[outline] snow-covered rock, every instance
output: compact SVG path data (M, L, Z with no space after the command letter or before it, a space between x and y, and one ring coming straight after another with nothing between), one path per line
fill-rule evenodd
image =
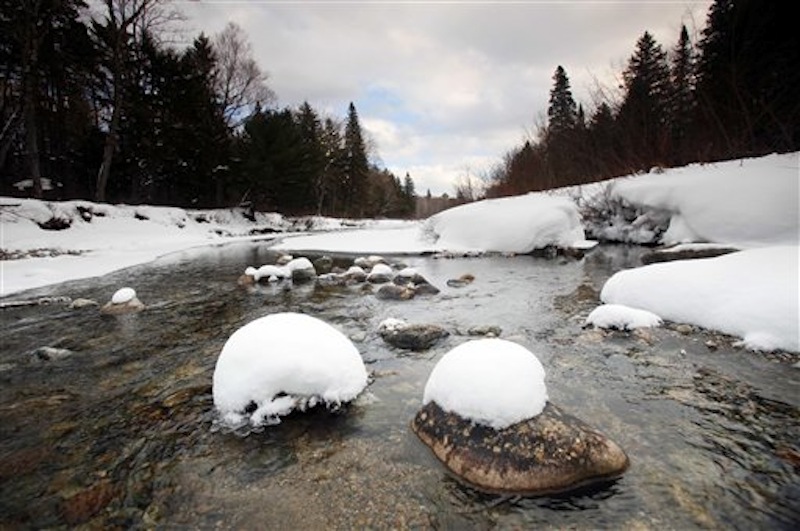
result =
M367 281L375 284L390 282L394 276L394 272L391 267L383 263L377 263L372 268L366 278Z
M442 463L457 477L480 489L517 494L539 494L565 491L585 484L618 476L627 469L629 461L624 451L610 439L578 419L563 412L548 401L544 380L544 369L535 355L520 345L499 339L481 339L465 343L447 353L434 368L426 385L422 407L412 420L412 429Z
M428 380L424 391L423 404L435 402L446 411L458 414L462 417L498 430L520 421L534 417L543 410L548 398L545 382L545 372L541 363L533 353L519 344L496 338L487 338L468 341L456 347L443 356L434 368Z
M768 350L783 349L795 352L800 351L800 303L799 294L800 249L796 246L781 246L746 250L713 258L659 263L616 273L606 283L601 292L601 300L610 304L621 304L650 311L667 320L679 323L688 323L742 337L744 346L756 350Z
M129 287L123 287L116 291L112 296L111 300L101 308L101 312L107 314L116 315L141 311L145 306L138 298L134 289Z
M600 328L623 330L631 330L637 328L643 328L656 327L661 325L663 321L659 316L651 312L630 307L618 304L606 304L598 307L589 314L586 320L586 325L591 325Z
M216 364L213 377L213 401L223 424L232 428L248 425L255 427L279 423L281 418L295 410L303 410L321 404L334 409L356 398L367 385L367 372L358 350L346 336L330 325L314 317L297 313L278 313L259 318L247 324L232 334L223 347Z

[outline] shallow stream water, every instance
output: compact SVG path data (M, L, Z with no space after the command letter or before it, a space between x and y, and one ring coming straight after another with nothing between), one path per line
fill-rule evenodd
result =
M104 317L96 307L76 310L57 304L0 310L0 528L334 529L371 528L512 529L547 528L594 529L796 529L800 522L800 374L791 356L767 356L738 349L731 338L674 325L639 333L593 331L581 327L605 280L615 271L640 264L641 248L600 246L581 260L490 257L450 260L427 257L393 257L415 268L443 292L402 302L384 301L360 287L334 288L314 285L240 287L235 281L246 266L268 263L273 256L265 243L247 243L177 253L156 262L95 279L67 283L16 295L12 298L62 296L107 301L118 287L133 286L148 308L137 314ZM530 498L482 494L453 480L410 430L409 422L420 406L425 381L436 361L451 348L471 338L467 331L474 326L500 326L503 338L519 342L538 355L546 369L550 400L617 440L631 458L631 469L617 482L567 495ZM366 393L342 414L316 412L288 417L282 424L242 437L215 428L211 388L214 365L225 340L240 326L260 316L281 311L307 312L336 326L355 342L374 378ZM452 334L426 353L412 353L385 345L376 330L386 317L445 326ZM448 288L445 280L471 272L477 280L463 288ZM34 352L44 346L62 349L65 356L44 360Z

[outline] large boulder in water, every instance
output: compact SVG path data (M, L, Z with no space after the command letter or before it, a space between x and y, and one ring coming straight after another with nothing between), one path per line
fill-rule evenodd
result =
M541 414L499 430L463 418L456 414L445 411L434 402L430 402L418 412L411 424L413 430L447 468L458 477L481 490L524 495L537 495L562 492L596 482L612 479L621 475L629 465L628 457L617 444L579 419L565 413L549 402Z
M425 386L422 408L412 421L412 429L452 473L470 484L487 491L531 495L559 492L620 475L628 467L628 458L618 445L580 420L564 413L548 401L544 367L533 353L521 345L501 339L491 338L468 341L449 351L435 366Z

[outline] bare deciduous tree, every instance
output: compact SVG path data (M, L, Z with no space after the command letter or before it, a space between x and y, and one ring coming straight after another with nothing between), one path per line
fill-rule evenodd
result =
M266 84L267 76L260 68L252 56L252 48L243 29L234 22L229 22L221 33L215 36L213 44L216 62L215 88L228 126L233 129L241 125L248 114L246 110L258 104L265 106L275 100L275 95Z
M101 202L106 200L106 191L114 153L118 146L125 87L131 74L129 57L132 52L130 45L140 42L146 33L154 35L167 24L179 18L176 13L165 8L169 0L103 0L101 4L94 4L93 23L93 33L105 56L105 66L107 71L106 106L106 136L102 161L98 173L95 192L95 199Z

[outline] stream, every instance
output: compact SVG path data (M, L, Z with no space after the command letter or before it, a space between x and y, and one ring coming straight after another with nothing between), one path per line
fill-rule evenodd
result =
M0 310L0 529L351 529L355 528L482 529L796 529L800 524L800 377L796 355L764 355L735 347L735 338L674 324L640 332L599 331L582 327L606 279L618 270L639 265L644 248L600 245L581 260L524 256L439 259L428 256L386 257L415 268L442 292L406 301L383 301L361 286L325 287L316 284L239 286L236 279L247 266L269 263L275 256L264 241L188 250L99 278L75 281L17 294L9 298L78 297L105 303L118 288L131 285L147 308L138 314L103 316L96 307L73 309L62 303ZM467 331L477 326L500 326L503 338L520 343L536 354L546 367L549 400L613 438L629 455L632 467L616 482L564 495L533 498L488 495L455 481L409 429L431 369L446 351L472 338ZM217 357L228 336L254 318L283 311L308 313L337 327L355 342L372 376L368 390L342 414L314 411L285 418L281 424L243 437L217 428L210 385ZM444 326L451 335L426 352L402 351L385 344L376 329L388 317ZM446 280L471 272L476 281L463 288L447 287ZM346 266L353 258L336 256L335 261Z

